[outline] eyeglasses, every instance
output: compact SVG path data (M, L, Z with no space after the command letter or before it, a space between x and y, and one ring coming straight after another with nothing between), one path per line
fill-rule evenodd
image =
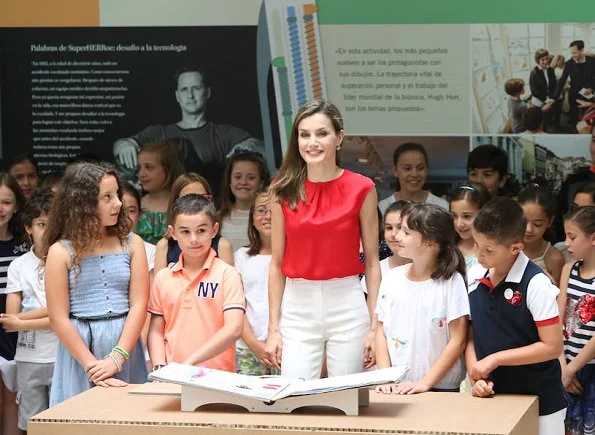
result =
M254 210L254 214L257 216L265 216L266 214L271 212L271 209L266 207L259 207Z
M213 203L214 201L214 196L210 194L203 194L202 196L210 202Z

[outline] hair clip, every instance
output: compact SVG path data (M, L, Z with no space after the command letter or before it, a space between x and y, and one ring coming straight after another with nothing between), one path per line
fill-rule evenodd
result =
M473 187L468 185L460 185L462 186L458 186L457 189L463 189L468 190L475 191L477 190Z

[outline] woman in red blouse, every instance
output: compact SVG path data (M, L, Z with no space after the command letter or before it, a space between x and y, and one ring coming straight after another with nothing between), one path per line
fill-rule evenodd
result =
M269 329L267 347L273 365L281 369L282 375L311 379L320 377L325 353L329 376L356 373L374 365L374 336L376 325L373 314L376 304L379 283L377 197L373 182L369 178L339 167L339 153L344 135L342 117L337 108L329 102L314 100L302 107L294 120L288 148L281 167L271 188L276 201L272 202L272 257L269 275ZM358 277L364 271L368 287L367 307ZM360 239L364 248L365 264L361 264L359 257Z

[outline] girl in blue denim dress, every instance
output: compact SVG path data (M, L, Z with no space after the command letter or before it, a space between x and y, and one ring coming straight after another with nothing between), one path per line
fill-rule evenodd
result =
M121 200L122 194L121 183L115 171L108 167L92 164L78 164L66 175L52 205L46 236L46 291L48 311L51 325L59 340L50 397L50 407L96 385L104 387L117 387L132 383L144 383L148 377L143 350L139 338L146 316L149 282L149 275L145 251L141 237L130 233L130 222L127 218Z

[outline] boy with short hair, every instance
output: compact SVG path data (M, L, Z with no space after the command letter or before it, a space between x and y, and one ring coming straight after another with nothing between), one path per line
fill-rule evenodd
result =
M539 434L564 434L565 409L567 405L565 391L561 381L561 369L558 359L563 349L563 340L558 308L556 300L559 291L539 267L529 260L523 252L522 242L526 227L526 219L519 204L510 198L499 197L491 200L478 213L473 224L473 236L478 248L478 262L488 270L484 275L469 284L469 297L471 312L471 322L467 348L465 354L468 372L473 385L472 394L484 398L499 393L537 395L539 399ZM471 269L470 276L477 276Z
M218 232L217 214L214 205L201 195L191 194L175 200L170 216L169 234L178 242L182 252L178 262L170 268L161 269L155 276L148 306L151 317L148 335L148 347L154 371L171 362L175 362L235 372L235 343L241 334L244 320L245 302L243 287L239 272L218 258L211 246L211 240Z
M506 81L505 84L505 91L509 96L507 105L508 105L509 116L511 116L512 124L512 133L518 134L525 131L526 128L523 122L523 116L528 106L520 97L524 92L525 82L521 79L512 78Z
M487 189L492 196L498 195L500 189L504 187L507 179L506 175L508 171L508 155L503 149L493 145L481 145L473 149L468 155L467 168L468 180L482 185Z
M18 428L26 432L28 418L49 408L49 397L56 354L57 338L50 328L44 284L43 260L38 256L47 224L53 193L48 189L36 191L29 200L22 213L25 229L33 243L31 250L13 261L8 268L6 292L6 313L1 315L0 324L8 332L19 331L15 357L18 389L17 398L19 409Z

